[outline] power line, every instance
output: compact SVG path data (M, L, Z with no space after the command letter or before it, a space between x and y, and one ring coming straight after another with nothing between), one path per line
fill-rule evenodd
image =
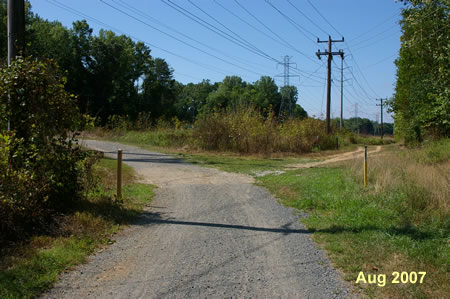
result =
M335 30L338 35L343 36L327 19L323 16L320 12L310 1L311 0L307 0L307 1L313 8L322 18L323 20Z
M128 9L149 20L174 32L209 49L216 52L220 53L222 55L240 63L246 65L250 67L255 67L250 65L245 62L242 62L241 60L213 47L189 36L172 27L167 25L160 21L155 18L151 17L150 15L146 14L134 7L122 0L111 0L114 2L123 7ZM117 2L121 2L123 4L121 4ZM264 71L266 70L261 70Z
M190 47L207 55L217 59L221 61L239 68L251 73L252 73L259 75L263 75L261 74L253 71L221 58L216 55L203 50L193 45L174 36L173 35L161 30L154 26L134 16L115 6L110 4L103 0L99 0L101 2L108 6L137 21L157 31Z
M112 26L97 19L87 15L81 12L66 5L55 0L47 0L47 2L71 13L82 17L100 25L104 27L109 28L117 32L122 34L127 35L134 40L139 41L147 45L160 50L174 56L189 62L197 66L201 66L202 67L224 75L228 75L225 70L220 70L219 68L211 66L184 56L178 54L171 51L155 45L151 43L145 41L132 35L130 35L123 31Z
M326 35L329 35L329 32L327 32L324 30L318 25L310 18L305 14L296 6L289 0L286 1L298 12L308 20L321 31Z
M392 37L398 34L397 32L394 32L390 34L379 39L374 41L374 42L364 45L360 46L353 50L358 51L367 47L371 46L380 42L387 39Z
M398 55L397 53L395 54L393 54L386 57L374 63L364 67L363 69L365 69L370 68L379 64L389 59Z
M253 18L260 24L269 31L281 41L284 45L293 50L297 52L308 59L317 64L318 63L309 57L309 56L302 52L297 49L275 32L252 13L240 3L239 4L238 0L234 0L235 3L248 14Z
M400 15L397 13L394 14L383 21L374 26L368 30L362 33L355 37L356 38L351 39L352 42L359 39L360 38L364 36L368 33L378 28L382 25L384 24L393 18Z
M233 31L232 30L210 14L190 0L188 0L188 2L202 12L207 16L219 24L228 31L235 36L245 44L256 49L253 45L243 38L240 35Z
M245 44L244 44L234 37L213 25L205 21L199 17L193 14L184 8L176 4L169 0L166 1L160 0L165 4L179 12L190 19L211 31L215 33L229 41L245 49L266 59L274 61L278 63L279 61L269 55L258 49L254 46L249 47Z
M349 42L350 45L351 43L353 47L355 47L373 39L381 35L394 29L396 28L394 27L390 27L386 29L368 38L361 41L359 41L355 43Z
M370 90L371 89L374 93L378 98L378 96L374 90L372 88L368 82L364 75L360 69L358 64L354 58L349 46L347 42L345 40L345 44L346 44L348 48L347 48L351 55L350 56L355 63L363 79L366 83ZM342 34L325 18L316 7L312 4L310 0L307 0L307 1L313 8L322 18L325 22L333 28L338 34L342 36ZM365 90L364 91L366 94Z
M288 16L285 14L272 3L270 1L266 0L265 2L269 5L275 10L282 16L298 31L303 35L309 40L314 43L315 43L315 41L306 35L305 32L309 33L311 35L315 38L317 38L317 36L312 33L308 30L299 25L298 23L293 20Z

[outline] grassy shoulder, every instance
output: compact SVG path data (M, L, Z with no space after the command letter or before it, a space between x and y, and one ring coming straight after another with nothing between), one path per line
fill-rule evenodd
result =
M286 166L325 157L325 153L311 154L303 158L282 157L271 159L256 157L214 153L184 154L186 160L203 166L214 167L225 171L245 173L252 175L266 171L266 175L257 178L257 183L270 191L285 205L305 211L310 215L302 220L313 233L316 241L326 249L334 265L344 273L344 278L369 297L392 297L442 298L450 292L448 282L450 278L448 266L450 257L449 242L450 229L448 204L449 192L448 175L450 167L448 149L450 145L448 139L438 142L434 142L417 149L409 149L395 145L385 146L383 151L373 156L369 156L369 188L363 188L361 174L362 160L347 161L335 166L290 170L286 171ZM405 272L414 277L411 273L426 272L422 283L392 283L395 271L400 273ZM379 283L355 283L361 271L367 280L369 275L378 275ZM385 285L381 287L383 274L386 278Z
M114 199L114 195L116 175L116 161L108 159L101 159L94 167L95 176L100 180L95 188L87 194L86 199L79 202L76 208L69 214L60 216L56 224L55 233L51 234L33 236L30 240L3 250L0 260L0 298L34 298L53 284L60 273L86 260L87 256L99 248L112 243L111 237L124 225L132 221L152 199L154 186L136 183L136 175L131 167L123 165L124 186L123 191L123 200L119 202Z

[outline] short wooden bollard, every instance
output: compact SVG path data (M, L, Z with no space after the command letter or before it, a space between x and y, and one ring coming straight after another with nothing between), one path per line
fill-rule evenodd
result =
M364 153L364 186L367 187L367 146L365 146Z
M122 150L120 149L118 149L117 160L117 199L121 199L122 195Z

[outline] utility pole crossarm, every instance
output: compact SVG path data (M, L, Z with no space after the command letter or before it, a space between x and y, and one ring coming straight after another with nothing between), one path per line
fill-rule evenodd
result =
M331 132L330 120L331 98L331 65L332 57L336 55L340 55L343 59L343 51L341 50L337 52L333 52L332 49L332 43L335 42L344 42L344 38L343 36L341 40L332 40L330 35L327 41L322 41L318 39L317 40L318 43L328 43L328 51L322 52L321 53L320 48L316 53L317 57L321 60L321 56L326 55L328 56L327 63L328 63L327 82L327 113L326 117L327 125L327 133Z

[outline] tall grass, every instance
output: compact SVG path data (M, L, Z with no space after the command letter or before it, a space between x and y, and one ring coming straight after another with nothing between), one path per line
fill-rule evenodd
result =
M199 118L195 123L193 134L193 145L205 150L224 151L230 151L244 153L261 153L266 154L274 152L287 152L300 153L311 152L314 148L323 149L333 148L335 145L335 137L326 134L326 127L323 121L309 118L304 120L294 119L289 120L279 123L275 117L270 112L265 117L256 108L251 108L240 109L232 111L217 111Z
M365 188L362 181L362 159L344 162L345 165L322 168L301 169L275 175L269 175L258 178L258 182L276 195L285 205L308 211L309 217L302 220L314 234L315 239L323 244L335 266L344 271L345 279L352 282L371 298L448 298L450 273L449 268L450 249L449 245L450 227L450 213L449 209L450 187L449 177L450 171L449 151L450 143L448 138L437 143L430 143L418 148L410 149L391 145L379 154L369 156L369 186ZM414 272L423 271L427 273L423 283L391 284L393 271L406 272ZM388 282L384 288L369 284L355 283L360 270L365 274L386 274Z
M223 151L250 154L293 153L307 153L316 150L336 149L338 136L340 146L358 143L371 144L391 143L390 139L383 141L377 138L363 137L357 136L349 132L335 132L333 127L333 134L327 134L326 125L324 121L313 118L278 120L271 111L262 112L251 106L238 109L227 109L217 110L199 115L194 124L184 123L180 121L175 117L170 120L161 119L150 121L148 115L143 116L135 122L128 121L126 116L111 116L105 128L97 128L90 132L96 137L102 137L119 141L161 147L188 147L192 149L211 151Z
M437 225L436 229L450 229L450 210L449 206L450 190L450 166L449 155L450 142L448 138L437 142L432 142L419 148L386 151L381 154L371 157L369 161L369 182L375 192L383 192L399 194L401 198L396 200L395 206L402 211L405 224L419 225L430 224ZM361 172L360 162L354 161L349 163L353 173L357 174Z

